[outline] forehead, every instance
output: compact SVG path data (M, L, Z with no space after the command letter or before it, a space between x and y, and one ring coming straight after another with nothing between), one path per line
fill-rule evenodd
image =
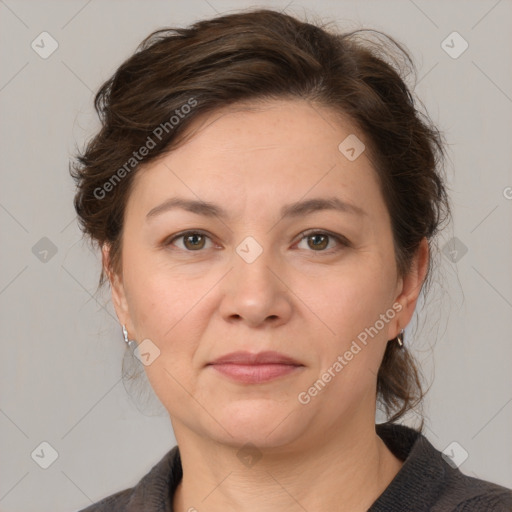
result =
M365 138L351 123L325 108L299 100L276 100L256 103L237 104L197 118L188 128L185 141L168 154L144 167L136 173L133 191L138 194L138 201L152 207L176 192L194 199L227 203L235 207L268 207L272 204L278 206L305 198L336 193L342 199L346 199L363 209L380 200L376 174L364 150L356 160L349 160L339 149L340 144L349 137L356 136L361 142Z
M365 138L353 125L350 121L331 109L302 100L282 99L240 103L234 104L202 116L194 120L185 133L190 139L173 152L178 153L183 147L183 153L187 153L186 146L193 146L194 155L199 156L213 150L217 153L226 152L253 154L271 150L276 154L284 153L290 158L290 148L297 155L306 155L312 158L315 151L317 160L322 159L321 152L328 156L332 149L338 150L340 136L358 133L358 138Z

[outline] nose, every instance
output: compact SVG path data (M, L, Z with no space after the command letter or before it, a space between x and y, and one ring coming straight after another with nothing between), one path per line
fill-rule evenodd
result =
M286 279L282 268L272 257L269 251L264 251L251 264L235 253L233 259L233 268L226 276L222 283L223 288L222 302L220 306L220 311L224 319L229 322L237 322L244 323L253 328L271 326L276 327L288 322L292 312L291 292L286 284Z

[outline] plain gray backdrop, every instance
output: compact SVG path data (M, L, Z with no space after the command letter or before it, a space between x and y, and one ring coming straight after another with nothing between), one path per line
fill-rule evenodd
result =
M265 2L210 0L164 1L36 1L0 0L1 74L0 82L1 156L0 220L2 243L0 274L1 339L0 406L0 511L74 511L137 482L175 443L167 413L154 415L129 398L121 379L121 364L125 348L107 290L96 294L101 259L81 238L72 204L74 185L68 173L68 159L98 127L92 103L94 93L148 33L164 26L185 26L196 20L253 6L272 7L300 17L307 14L336 22L340 30L364 27L386 31L409 48L418 67L418 82L414 90L449 141L448 180L454 212L454 224L442 235L433 286L406 332L406 343L418 358L431 387L424 404L427 437L439 450L453 450L462 471L512 488L512 393L510 364L512 360L512 185L511 160L512 88L512 3L508 1L351 1L305 0ZM410 414L406 423L417 424L415 414Z

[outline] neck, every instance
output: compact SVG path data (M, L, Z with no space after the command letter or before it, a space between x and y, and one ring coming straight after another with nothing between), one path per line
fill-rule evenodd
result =
M402 462L394 456L376 434L374 424L370 424L366 429L346 427L341 430L337 425L320 437L320 442L303 443L300 448L296 445L258 450L252 453L254 457L242 457L238 447L218 443L189 433L184 437L178 425L174 426L182 460L183 478L175 493L173 506L176 512L209 510L207 511L268 512L278 510L285 512L309 510L336 510L340 512L366 511L389 484L401 467Z

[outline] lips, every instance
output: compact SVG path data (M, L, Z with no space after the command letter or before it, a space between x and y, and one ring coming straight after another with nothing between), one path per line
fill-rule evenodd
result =
M272 351L268 351L257 353L253 353L242 351L238 351L220 357L208 364L228 364L251 365L276 364L303 366L299 362L286 355Z
M256 353L245 352L234 352L218 358L208 365L224 376L241 383L251 384L262 383L292 374L304 367L301 363L286 355L271 351Z

